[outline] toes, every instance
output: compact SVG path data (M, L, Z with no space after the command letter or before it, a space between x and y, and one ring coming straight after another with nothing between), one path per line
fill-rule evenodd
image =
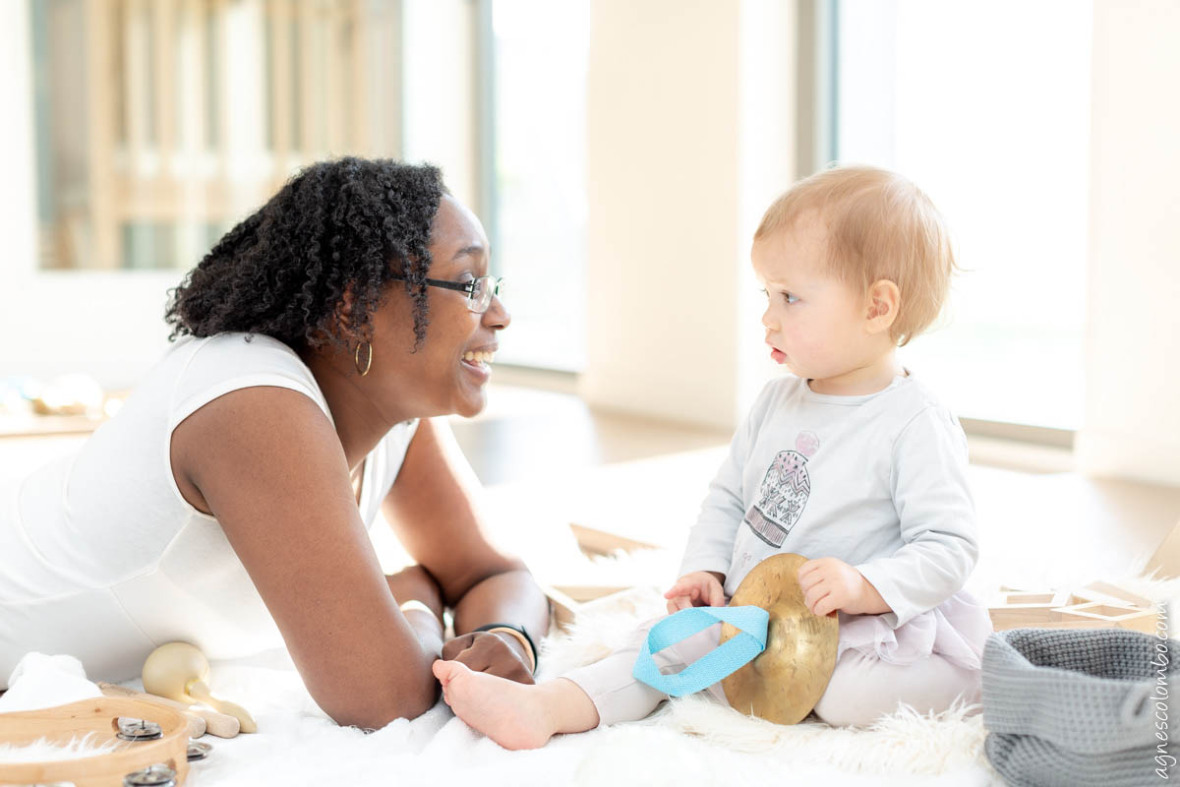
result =
M450 682L468 670L462 663L456 661L444 660L440 659L433 662L432 667L433 673L445 689Z

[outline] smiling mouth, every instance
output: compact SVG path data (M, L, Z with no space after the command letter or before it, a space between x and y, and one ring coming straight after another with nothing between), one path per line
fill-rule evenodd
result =
M493 352L472 352L468 351L463 356L463 361L473 365L478 365L485 366L489 365L493 362L495 353Z

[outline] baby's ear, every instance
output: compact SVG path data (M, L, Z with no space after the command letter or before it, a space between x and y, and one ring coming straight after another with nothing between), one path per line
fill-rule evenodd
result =
M875 334L889 330L897 318L900 304L900 291L895 282L887 279L876 280L868 289L866 315L869 332Z

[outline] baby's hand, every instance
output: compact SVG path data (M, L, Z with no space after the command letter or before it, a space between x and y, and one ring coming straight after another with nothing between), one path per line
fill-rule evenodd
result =
M804 597L805 604L816 616L824 616L840 610L850 614L874 614L883 610L877 609L882 603L878 593L856 568L836 558L824 557L805 562L799 569L798 578Z
M669 614L694 606L722 606L726 604L722 583L724 575L717 572L696 571L679 578L671 589L663 595L669 600L667 606Z

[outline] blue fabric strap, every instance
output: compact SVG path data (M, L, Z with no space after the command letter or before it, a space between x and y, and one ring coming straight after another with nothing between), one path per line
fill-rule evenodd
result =
M765 649L770 615L766 610L756 606L733 607L694 607L681 610L663 619L649 630L633 669L634 678L673 697L679 697L696 692L718 682L751 661ZM727 622L739 629L738 633L726 642L677 673L667 675L660 672L652 655L696 634L719 622Z

